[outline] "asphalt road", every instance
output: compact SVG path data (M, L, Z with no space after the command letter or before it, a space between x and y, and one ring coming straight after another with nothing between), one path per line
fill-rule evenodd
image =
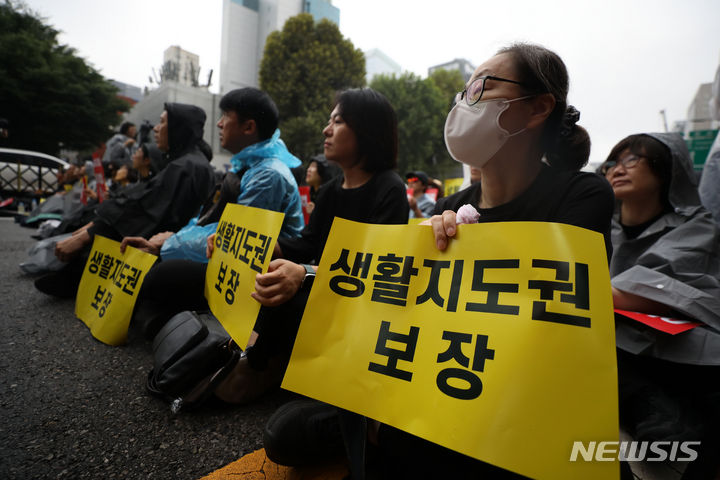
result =
M211 402L197 411L171 415L168 405L146 393L145 380L152 363L150 344L131 328L128 344L122 347L106 346L93 338L83 323L74 316L74 300L59 300L37 292L32 284L34 277L25 274L17 267L34 241L30 236L34 231L19 226L10 219L0 218L0 363L0 479L197 479L261 447L261 428L273 410L290 396L280 391L254 406L233 407Z

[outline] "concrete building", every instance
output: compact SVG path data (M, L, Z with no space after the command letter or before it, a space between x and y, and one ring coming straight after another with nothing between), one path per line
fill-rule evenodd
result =
M712 96L712 83L702 83L699 87L687 111L687 116L684 133L687 138L690 131L715 129L720 126L720 122L714 121L710 108Z
M175 102L195 105L203 109L206 114L206 121L204 127L204 139L212 148L214 154L212 163L216 168L224 170L225 165L229 164L230 154L219 146L219 134L216 124L220 116L219 103L221 96L210 92L205 88L192 87L175 81L165 81L157 88L149 91L142 100L138 103L126 114L125 118L139 126L146 121L154 125L158 123L166 102Z
M304 12L309 13L318 21L324 17L339 25L339 9L333 6L329 0L223 0L223 18L221 42L220 89L221 94L236 88L251 86L258 87L258 74L267 36L272 32L282 28L287 19Z
M199 60L199 56L184 50L178 46L170 46L164 53L161 74L161 81L175 81L182 85L195 87L199 86L199 75L200 71Z
M432 74L433 71L441 69L450 70L459 70L463 77L466 83L471 77L476 67L471 64L467 59L457 58L452 61L430 67L428 70L428 75Z
M366 64L366 82L369 84L375 76L383 74L388 75L400 75L402 70L399 64L392 59L379 49L372 49L365 52L364 53Z

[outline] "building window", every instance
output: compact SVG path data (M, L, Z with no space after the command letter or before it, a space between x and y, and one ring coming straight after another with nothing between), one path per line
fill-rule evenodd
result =
M247 8L251 9L255 11L259 11L259 0L242 0L242 4Z

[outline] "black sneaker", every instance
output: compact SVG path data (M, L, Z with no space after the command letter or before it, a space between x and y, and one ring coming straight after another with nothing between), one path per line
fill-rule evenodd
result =
M263 437L266 454L272 461L281 465L294 466L312 465L339 457L344 454L344 445L338 417L338 408L309 398L290 402L280 407L271 417L266 424Z

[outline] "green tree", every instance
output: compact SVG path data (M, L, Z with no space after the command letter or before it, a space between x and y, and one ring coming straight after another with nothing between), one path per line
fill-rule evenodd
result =
M8 146L36 150L55 155L62 146L79 150L90 149L107 139L110 127L119 123L119 112L128 110L128 104L117 97L117 89L81 58L76 55L74 49L58 43L57 38L58 33L25 7L6 0L0 7L0 117L7 118L10 124L10 135L6 142Z
M439 69L433 71L427 78L432 81L441 93L443 97L447 99L448 109L453 105L455 96L456 94L464 89L465 83L462 75L459 70L453 70Z
M288 19L282 30L271 33L267 39L259 74L260 87L271 95L280 109L282 137L290 150L301 158L307 159L322 151L322 130L327 121L335 92L346 88L359 87L365 85L365 60L361 50L355 48L349 40L344 38L335 24L325 19L315 23L311 14L302 14Z
M447 114L453 106L456 94L465 88L465 82L463 77L459 70L453 70L439 69L434 71L429 75L428 80L434 83L440 92L443 100L445 101L445 111ZM444 142L444 133L442 128L433 139L434 145L434 152L433 163L436 167L439 177L444 178L458 177L462 176L462 167L450 157Z
M444 178L451 170L456 169L457 164L450 163L444 146L443 135L443 128L449 105L443 94L431 79L423 79L411 73L405 73L399 76L378 75L372 80L371 87L382 93L390 100L398 115L398 169L401 174L415 170L421 170L436 178Z

